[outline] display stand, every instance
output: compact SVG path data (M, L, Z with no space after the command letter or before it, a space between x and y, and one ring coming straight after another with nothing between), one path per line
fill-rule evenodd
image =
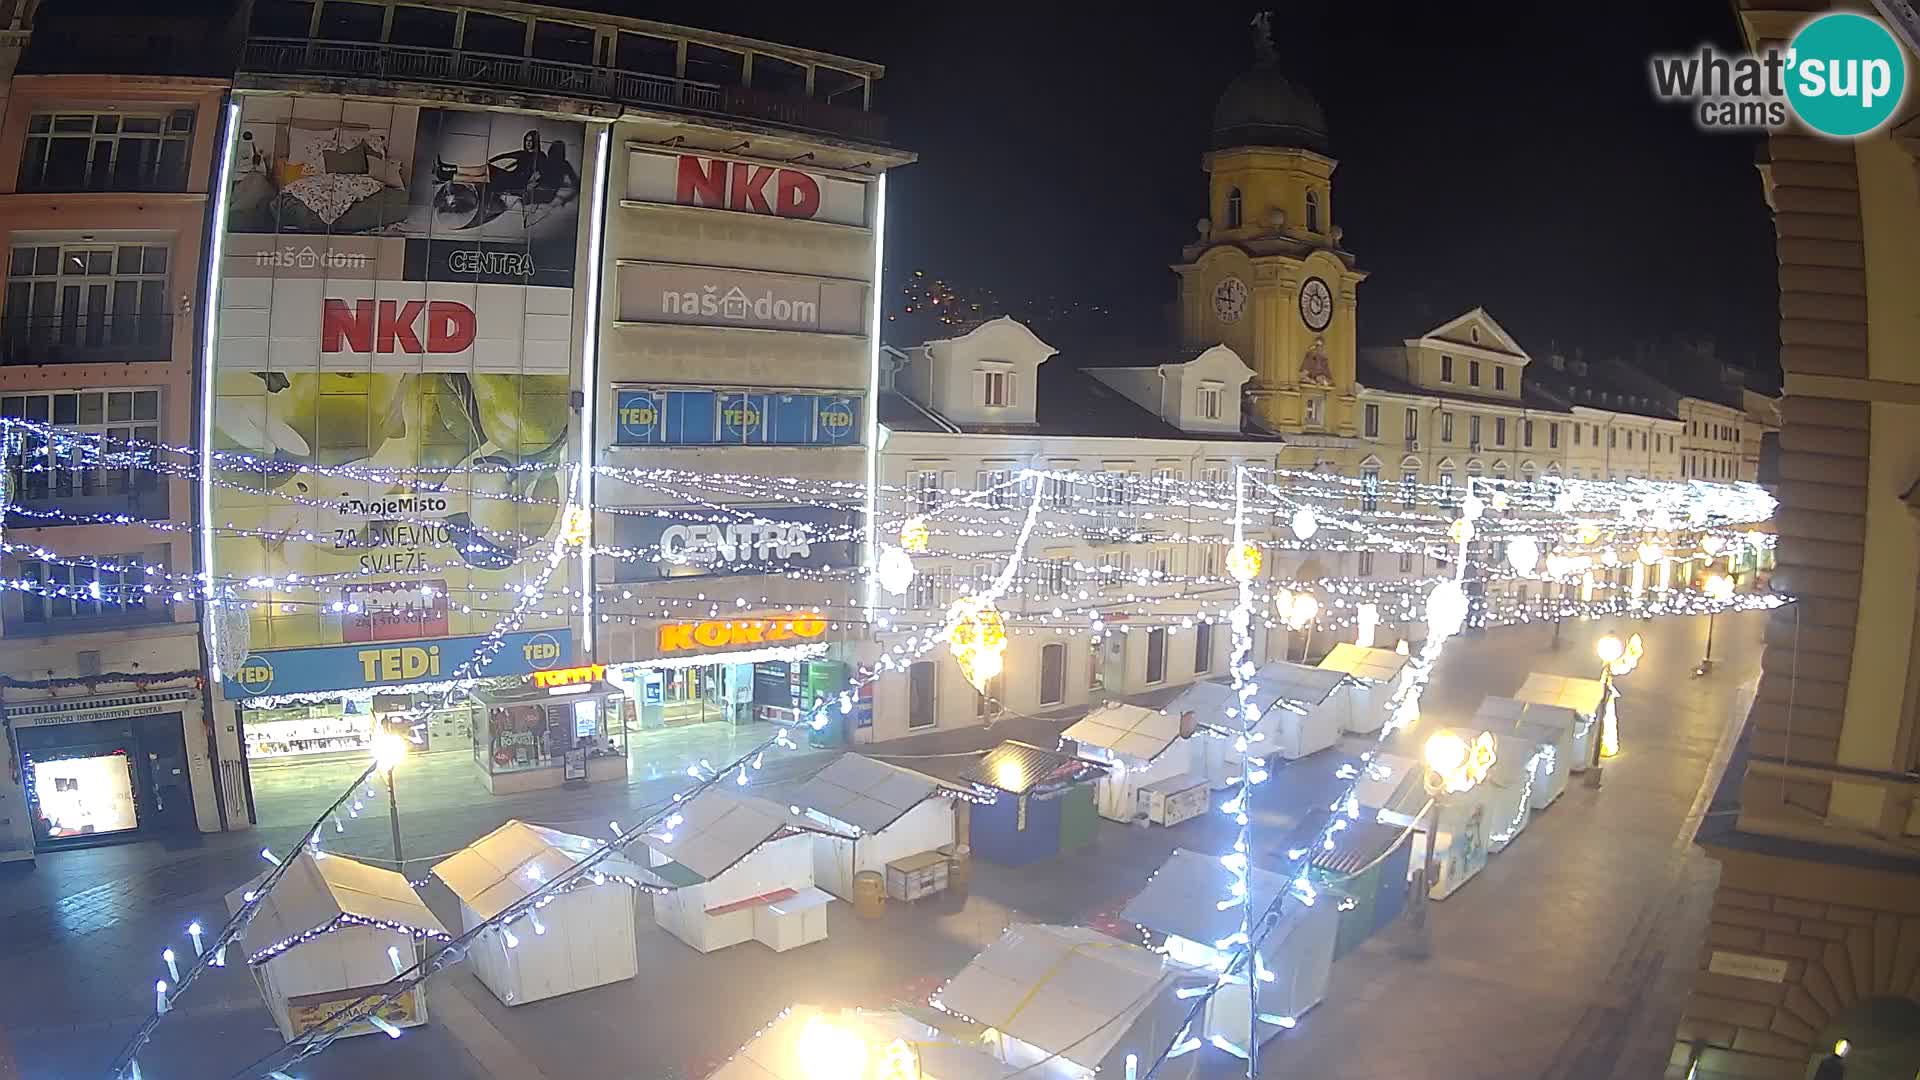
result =
M342 1032L350 1037L378 1030L377 1025L360 1017L374 1006L401 966L412 966L416 941L450 936L401 874L340 856L318 856L304 847L272 891L262 898L242 940L250 972L284 1039L290 1041L326 1023L344 1009L356 1017ZM377 1016L396 1029L428 1022L424 983L377 1007ZM229 910L237 913L266 878L265 874L225 896Z
M636 977L638 969L635 933L635 890L640 884L661 884L628 859L608 856L595 864L596 875L583 878L580 885L556 892L528 918L481 932L468 947L468 965L504 1005L519 1005ZM463 926L470 930L522 901L547 882L560 877L599 846L599 841L513 820L434 866L433 872L460 901Z
M1121 912L1121 917L1166 938L1163 949L1171 959L1195 969L1216 972L1225 966L1228 955L1213 945L1240 930L1243 912L1237 906L1222 911L1218 903L1231 887L1234 875L1215 857L1177 849ZM1251 911L1264 915L1280 898L1279 921L1263 939L1260 950L1261 967L1274 976L1259 987L1259 1012L1277 1017L1299 1017L1324 999L1330 977L1338 926L1338 915L1332 903L1307 904L1295 896L1284 896L1289 884L1281 875L1255 867L1250 870L1248 883ZM1246 981L1235 981L1208 1000L1201 1036L1211 1039L1216 1035L1244 1049L1253 1020ZM1261 1021L1258 1034L1261 1044L1283 1030L1283 1025Z
M1341 731L1357 734L1374 734L1390 720L1390 707L1394 697L1400 691L1409 658L1393 650L1339 643L1318 665L1322 669L1338 671L1352 677L1339 696L1337 707Z
M1571 710L1578 718L1567 771L1578 773L1586 771L1591 758L1592 746L1590 739L1598 737L1595 723L1605 696L1605 685L1598 679L1574 678L1535 672L1530 675L1515 696L1518 700L1561 707Z
M992 1029L985 1043L1002 1063L1035 1080L1091 1080L1095 1077L1124 1077L1129 1054L1145 1065L1182 1036L1188 1002L1177 995L1180 988L1210 986L1216 974L1183 966L1154 951L1081 927L1016 923L950 980L932 1004ZM1192 1080L1201 1054L1166 1059L1155 1076L1161 1080Z
M814 884L841 899L853 900L855 875L866 870L884 874L890 863L956 843L956 820L952 789L929 776L849 752L786 794L790 804L832 832L813 834Z
M647 834L642 841L650 850L650 872L676 887L654 898L655 922L689 945L705 953L754 939L778 951L826 938L825 893L814 886L814 834L825 831L817 822L761 798L736 795L722 788L710 788L679 804L680 822L669 835Z
M1062 737L1075 743L1081 756L1110 765L1110 770L1095 782L1095 804L1100 816L1125 823L1148 815L1148 788L1179 790L1205 785L1203 758L1193 748L1193 721L1183 719L1183 714L1122 703L1111 703L1093 710L1065 730Z

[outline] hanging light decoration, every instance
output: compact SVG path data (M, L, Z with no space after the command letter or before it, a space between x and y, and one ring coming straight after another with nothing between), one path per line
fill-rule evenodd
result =
M1300 630L1313 621L1319 611L1319 602L1312 594L1303 592L1290 595L1286 609L1281 615L1290 629Z
M1725 542L1719 534L1707 534L1701 538L1701 548L1708 556L1717 557L1724 548Z
M1462 793L1469 791L1487 777L1497 758L1497 744L1492 733L1483 731L1471 742L1451 731L1440 731L1430 737L1423 747L1423 759L1426 766L1425 785L1429 794Z
M949 627L945 636L952 654L960 665L964 675L976 689L984 693L988 683L1003 671L1006 636L1004 619L992 602L981 597L967 597L956 602L948 613Z
M1449 528L1449 537L1457 545L1463 545L1468 543L1472 540L1475 530L1470 518L1464 516L1453 521Z
M1365 648L1373 647L1379 619L1378 604L1368 602L1359 604L1356 609L1357 628L1356 633L1356 645Z
M919 516L907 518L902 524L900 534L900 547L905 551L911 553L925 553L928 549L930 538L930 530L925 519Z
M1661 562L1665 555L1664 549L1659 545L1650 541L1639 545L1636 552L1638 560L1644 565L1652 566Z
M1300 541L1310 540L1317 530L1318 524L1317 520L1309 507L1301 506L1295 510L1291 517L1290 526L1295 535Z
M1426 607L1426 618L1431 636L1436 639L1444 639L1456 635L1464 625L1468 614L1469 604L1464 590L1458 581L1449 579L1437 584L1427 598Z
M1461 505L1461 512L1464 519L1470 521L1478 519L1485 513L1485 501L1478 496L1469 492L1464 498Z
M1514 571L1523 575L1531 574L1540 561L1540 550L1538 542L1531 536L1520 536L1509 541L1506 548L1507 561Z
M1234 579L1241 582L1248 582L1258 578L1263 564L1263 556L1258 547L1249 542L1243 542L1232 549L1228 554L1227 563L1228 570Z
M877 581L888 594L897 596L905 593L911 584L915 571L911 557L901 548L890 545L884 545L877 560L874 573Z
M590 536L592 515L586 508L576 504L571 504L564 510L560 539L562 544L570 546L584 545Z
M1600 533L1599 527L1589 523L1580 525L1576 532L1576 539L1581 544L1593 544L1598 540Z

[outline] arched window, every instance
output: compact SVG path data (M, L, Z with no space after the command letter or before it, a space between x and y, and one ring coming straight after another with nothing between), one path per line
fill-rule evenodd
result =
M1241 227L1243 219L1243 199L1240 189L1236 188L1231 188L1227 196L1226 213L1226 227L1230 229L1236 229Z
M1317 192L1309 190L1306 194L1306 227L1309 232L1317 233L1321 231L1320 199Z

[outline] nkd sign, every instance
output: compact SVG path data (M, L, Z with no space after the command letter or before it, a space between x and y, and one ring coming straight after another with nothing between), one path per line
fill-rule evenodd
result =
M344 299L324 298L321 326L321 353L327 353L438 354L463 352L472 347L476 336L476 316L471 306L455 301Z
M797 330L853 335L866 333L867 286L864 282L729 269L623 261L618 267L620 321Z
M627 187L628 200L724 210L734 212L858 226L867 225L868 181L799 169L783 165L693 154L678 154L635 148L630 153Z

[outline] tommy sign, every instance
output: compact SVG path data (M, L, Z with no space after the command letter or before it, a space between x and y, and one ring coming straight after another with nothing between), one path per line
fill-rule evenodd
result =
M740 270L624 261L619 267L619 317L620 321L797 330L855 335L866 333L867 284L861 282Z

